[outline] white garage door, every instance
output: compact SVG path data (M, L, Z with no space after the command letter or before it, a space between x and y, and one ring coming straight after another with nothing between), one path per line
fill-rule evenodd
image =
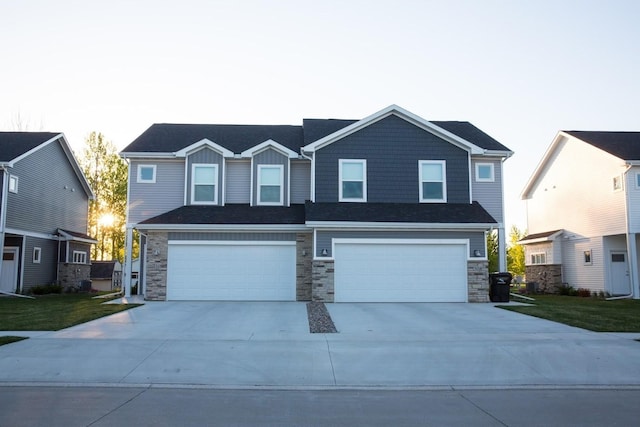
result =
M426 241L422 240L406 241L378 241L335 239L334 244L335 274L334 278L335 302L464 302L468 301L467 284L467 241Z
M295 256L295 242L170 242L168 251L167 280L167 300L208 300L291 301L295 300L296 263Z

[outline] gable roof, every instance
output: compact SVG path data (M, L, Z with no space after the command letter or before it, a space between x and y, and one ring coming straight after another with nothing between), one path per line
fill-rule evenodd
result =
M563 229L555 230L527 235L518 241L519 244L527 244L544 242L549 241L553 241L565 231Z
M110 261L91 261L90 274L90 279L99 279L108 280L112 279L114 271L121 271L116 269L116 265L121 268L117 260L112 260Z
M16 162L52 143L59 142L73 170L89 199L93 199L95 196L63 133L41 132L0 132L0 167L13 167Z

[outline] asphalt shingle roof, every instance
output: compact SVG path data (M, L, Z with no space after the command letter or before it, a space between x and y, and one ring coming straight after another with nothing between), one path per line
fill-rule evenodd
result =
M0 132L0 162L9 162L35 148L54 137L61 134L59 133L43 132Z
M640 160L640 132L626 131L564 131L569 134L617 157L624 160Z
M113 275L114 270L116 261L92 261L90 272L90 279L111 279Z
M141 224L197 224L201 225L210 224L259 224L263 225L270 224L304 224L304 205L296 204L289 207L277 206L251 206L247 204L228 204L224 206L184 206L141 222Z

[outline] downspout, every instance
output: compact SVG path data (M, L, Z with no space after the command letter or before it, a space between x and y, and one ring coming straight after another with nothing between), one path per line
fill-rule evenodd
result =
M623 174L625 178L624 182L625 184L625 222L626 240L629 275L630 294L606 298L608 300L628 299L634 297L634 290L636 286L637 275L636 270L637 269L635 235L632 243L631 241L631 229L629 217L629 207L630 199L628 190L629 186L627 180L627 173L633 165L627 165L626 169Z
M0 190L0 194L1 198L0 203L0 258L4 251L5 232L6 212L7 205L8 179L8 171L4 166L0 166L0 170L2 171L2 187ZM1 275L2 263L0 260L0 273Z
M311 164L310 190L311 190L310 198L312 202L315 202L315 163L314 159L315 155L313 158L308 156L304 154L302 147L301 146L300 153L301 157L305 158L309 160L310 160Z

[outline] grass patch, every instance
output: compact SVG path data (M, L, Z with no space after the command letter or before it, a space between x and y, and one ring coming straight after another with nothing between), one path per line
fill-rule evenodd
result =
M499 306L500 308L554 321L597 332L640 332L640 300L619 300L607 301L603 299L566 296L546 295L534 295L536 301L531 302L532 306Z
M11 343L20 341L26 339L27 339L27 337L9 336L0 336L0 346Z
M101 305L106 299L92 299L93 295L83 294L65 294L61 295L47 295L31 299L0 297L0 330L23 331L55 331L79 324L138 306L137 304L115 304Z

